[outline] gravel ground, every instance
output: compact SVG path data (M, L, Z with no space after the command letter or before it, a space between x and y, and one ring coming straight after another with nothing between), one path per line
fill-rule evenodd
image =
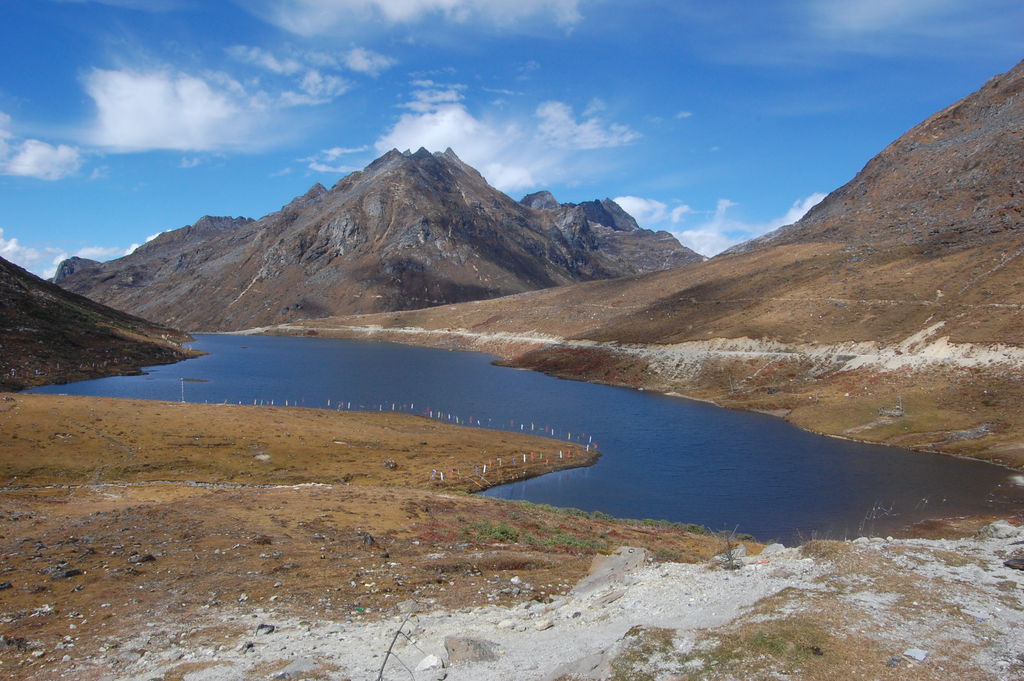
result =
M973 538L959 540L861 539L849 542L814 542L802 548L769 547L762 555L741 558L739 569L727 570L720 564L653 563L643 550L622 549L570 592L547 603L527 602L511 608L490 606L452 611L431 611L429 603L402 603L397 614L381 621L363 622L356 613L341 613L336 621L280 617L265 606L247 608L245 603L220 606L190 621L168 621L157 618L118 647L87 660L68 659L61 669L50 669L47 678L210 681L242 679L377 679L389 645L400 627L383 679L474 681L573 678L613 679L747 678L744 655L716 667L710 660L725 640L738 641L750 627L783 631L797 615L820 626L828 642L803 661L770 651L753 660L761 678L1024 679L1024 573L1002 564L1024 548L1024 531L1003 521ZM667 630L669 646L661 645L653 655L644 633ZM820 661L830 662L827 675L819 674ZM844 652L844 646L856 649L856 656Z

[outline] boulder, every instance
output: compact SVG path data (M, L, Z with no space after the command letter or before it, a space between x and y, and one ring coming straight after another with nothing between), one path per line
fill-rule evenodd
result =
M1004 539L1017 537L1020 533L1020 528L1012 524L1005 520L999 520L983 527L979 532L979 535L990 538Z
M596 555L593 559L589 574L576 585L571 592L576 595L581 595L589 593L610 585L623 582L630 573L642 566L649 560L651 555L649 551L643 548L631 547L624 546L607 555Z
M449 665L461 662L475 662L492 661L498 659L498 645L493 642L484 639L467 637L447 636L444 641Z
M419 672L434 669L439 669L444 667L442 660L436 655L431 654L426 656L419 662L415 668L415 671Z
M315 671L319 669L317 662L310 658L306 657L300 657L291 662L283 669L272 678L276 681L287 681Z

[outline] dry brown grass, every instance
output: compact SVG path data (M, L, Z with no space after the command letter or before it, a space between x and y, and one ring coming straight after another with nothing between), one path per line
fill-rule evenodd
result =
M150 631L156 646L175 646L187 633L189 646L214 647L233 636L221 631L170 632L147 624L186 620L224 603L242 609L270 608L284 616L356 620L393 614L397 604L410 598L447 608L545 598L567 590L586 573L593 555L623 544L670 552L679 559L705 560L718 551L718 540L683 528L619 521L604 515L489 499L431 486L428 470L439 462L463 467L480 455L564 446L541 438L449 426L416 417L369 414L340 414L310 410L186 405L18 394L3 404L0 461L10 484L0 492L2 580L12 583L0 599L0 635L27 639L30 652L0 647L0 660L13 678L39 678L64 653L57 647L74 623L75 659L115 645L125 632ZM536 587L532 592L501 593L513 574ZM48 569L81 569L81 575L53 579ZM229 486L198 486L174 480L232 482ZM253 458L252 451L271 453L270 464ZM385 457L397 461L395 470L380 465ZM199 671L183 662L174 673ZM31 486L58 482L67 486Z
M339 412L311 409L189 404L121 399L24 394L9 394L0 404L0 484L11 487L133 481L178 480L243 484L293 484L305 482L333 482L474 491L486 487L480 476L473 476L473 466L491 463L485 481L497 484L562 468L593 463L598 455L570 444L528 435L452 426L421 417L387 413ZM446 472L446 483L430 479L432 468ZM573 449L573 458L558 459L557 451ZM514 455L520 459L516 466L507 465ZM538 454L523 464L522 455Z

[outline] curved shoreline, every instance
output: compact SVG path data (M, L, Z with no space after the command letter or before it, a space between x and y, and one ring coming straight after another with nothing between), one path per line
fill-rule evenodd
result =
M941 323L895 346L883 349L879 344L855 343L799 347L750 339L718 339L685 342L668 346L637 346L580 339L568 339L541 333L481 332L453 328L385 327L377 325L320 325L308 322L228 332L232 335L294 335L363 339L485 353L496 357L496 362L515 368L534 370L560 378L650 391L711 404L717 407L762 413L778 417L808 432L866 444L878 444L923 453L939 454L989 463L1017 471L1024 470L1024 444L1006 453L1000 449L1006 440L1015 445L1012 436L986 443L986 448L968 445L980 437L956 439L955 435L986 424L972 423L967 428L925 429L900 435L899 440L911 436L930 440L922 443L893 441L892 437L857 437L843 431L818 426L794 414L795 409L765 408L760 404L731 397L727 388L707 383L690 391L685 390L686 381L700 380L710 367L760 359L769 360L754 375L775 361L795 362L807 371L890 376L902 372L911 379L947 371L997 372L1001 366L1008 375L1024 371L1024 348L1002 346L991 348L966 344L952 345L943 337L937 337ZM595 376L593 370L575 368L565 357L534 359L539 355L577 352L601 355L610 363L634 367L636 375L630 380L617 380ZM799 396L812 400L816 386ZM941 355L952 347L953 351L946 356ZM863 354L850 354L855 349Z

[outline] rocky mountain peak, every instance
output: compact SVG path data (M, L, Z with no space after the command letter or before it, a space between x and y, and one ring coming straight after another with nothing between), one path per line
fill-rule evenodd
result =
M191 226L196 230L205 232L229 229L233 229L253 221L252 218L242 217L233 218L229 216L214 216L204 215ZM323 186L317 185L316 186L323 190Z
M60 262L52 279L53 283L59 283L72 274L78 271L100 265L99 261L83 258L77 256L73 256Z
M613 200L608 198L599 201L595 200L579 204L590 221L607 226L617 231L637 231L641 229L633 217L624 210Z
M544 190L525 195L519 202L528 207L538 210L556 210L561 206L551 192Z
M560 206L550 197L557 210L532 210L497 190L451 149L433 153L422 147L414 152L391 149L361 171L351 173L328 190L319 183L278 211L256 221L239 218L203 218L194 225L164 234L125 258L67 276L61 284L110 304L188 329L238 329L335 314L408 309L494 297L576 282L634 274L697 262L702 259L667 234L629 228L632 219L610 200Z

